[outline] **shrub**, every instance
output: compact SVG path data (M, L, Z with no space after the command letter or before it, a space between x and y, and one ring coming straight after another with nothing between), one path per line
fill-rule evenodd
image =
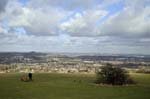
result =
M130 84L135 82L130 78L128 74L124 69L117 67L114 66L110 64L107 64L107 65L101 68L101 71L97 72L97 78L96 83L98 84L102 83L103 84L105 84L117 85Z
M29 76L24 75L20 77L20 80L24 82L25 82L34 81L28 77Z
M24 82L28 82L29 80L29 78L27 76L23 76L19 79Z

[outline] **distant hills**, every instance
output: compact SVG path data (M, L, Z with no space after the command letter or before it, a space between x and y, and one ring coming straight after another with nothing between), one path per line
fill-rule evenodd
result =
M48 61L47 60L50 58L56 58L54 57L61 58L71 58L85 60L90 60L95 61L99 60L106 61L120 61L137 62L150 62L150 55L130 55L132 54L127 55L123 55L119 54L115 55L115 54L110 55L106 54L96 54L80 53L82 54L78 53L79 54L73 53L49 53L33 52L0 52L0 62L1 64L16 63L42 63L40 62L44 63Z

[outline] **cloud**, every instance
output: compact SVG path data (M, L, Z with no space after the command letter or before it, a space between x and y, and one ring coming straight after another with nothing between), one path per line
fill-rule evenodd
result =
M64 34L67 33L70 35L75 36L87 36L96 35L95 32L95 27L98 22L107 12L97 7L97 6L91 9L88 9L88 7L80 13L77 11L73 16L74 11L66 10L63 5L59 7L57 6L50 6L46 4L50 3L54 3L58 4L60 3L56 0L56 1L51 0L47 0L44 2L40 0L37 0L35 5L33 2L35 2L34 0L30 0L32 1L28 2L27 6L23 7L21 3L14 1L10 1L6 9L5 18L7 18L9 27L13 28L16 27L23 27L28 35L46 35L58 35L64 33ZM80 1L77 0L69 2L69 4L74 4L78 3L82 5L84 5L83 1L82 0ZM91 4L87 2L93 2L92 0L88 0L85 4L88 3L89 5ZM69 16L70 18L64 22L62 21ZM81 5L76 5L76 7L80 6Z
M138 53L145 54L149 52L150 51L146 50L150 48L149 45L150 41L148 38L147 40L143 39L137 41L136 39L121 39L114 37L115 38L109 37L73 37L68 35L52 36L40 36L22 35L11 35L0 39L0 46L1 44L0 50L3 51L31 51L50 52L69 52L90 53L94 52L101 53ZM147 46L146 48L145 50L145 46Z
M75 15L65 22L64 22L60 25L60 29L64 32L67 33L72 36L95 36L97 35L95 31L97 27L96 24L97 26L98 22L108 13L106 11L97 9L92 9L88 10L82 13L75 13Z
M132 36L139 37L148 37L149 35L149 29L150 21L149 23L150 10L149 6L144 7L145 3L149 0L140 1L142 0L134 0L131 4L129 0L124 1L125 5L124 9L117 13L111 15L107 18L104 21L104 19L111 11L101 8L101 6L107 6L115 4L121 1L122 0L112 0L111 2L107 0L105 0L102 2L96 3L99 1L95 0L87 0L86 2L83 0L74 0L70 1L70 0L66 3L66 1L62 0L44 0L46 1L40 0L34 0L28 1L28 2L25 7L19 2L15 0L11 0L7 5L5 13L3 16L4 19L7 19L8 23L8 26L11 28L19 27L23 27L28 35L35 35L39 36L43 35L47 36L48 35L54 35L67 34L73 36L107 36L105 35L112 36L117 36L134 37ZM80 6L82 6L86 9L81 9ZM80 8L80 11L76 10L76 8ZM133 8L138 8L139 10L138 11ZM102 20L103 24L100 23ZM65 8L67 7L68 9ZM74 7L72 8L69 7ZM66 19L65 21L63 20Z
M98 4L99 4L100 1L98 0L85 0L87 1L83 0L43 0L45 1L41 0L31 0L29 3L30 6L37 8L40 6L47 6L48 5L57 7L61 8L65 10L74 10L79 9L77 10L81 9L85 9L83 10L88 9L89 9L93 7Z
M110 0L63 0L27 0L26 4L17 0L11 0L7 1L5 0L1 0L0 3L0 47L0 51L33 51L62 52L83 52L116 53L150 53L150 47L148 47L150 42L150 11L149 0Z
M42 8L24 7L22 7L22 4L17 2L10 2L6 9L5 16L6 16L5 19L7 18L8 22L8 26L12 28L17 27L23 27L28 34L31 35L55 35L59 33L58 27L59 23L69 12L63 11L60 12L58 8L53 7L49 6L45 6Z
M7 32L2 26L0 23L0 34L5 33Z
M0 0L0 13L4 11L6 6L8 2L8 0Z
M101 25L99 30L99 35L106 35L122 37L150 37L150 16L149 18L150 14L150 7L144 7L146 8L141 11L142 12L135 11L129 8L126 8L122 11L114 15L113 15Z

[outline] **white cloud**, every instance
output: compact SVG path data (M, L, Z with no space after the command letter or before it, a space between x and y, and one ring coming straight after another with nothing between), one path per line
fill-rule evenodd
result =
M111 16L108 20L105 20L107 21L103 23L100 27L99 35L108 35L112 36L129 37L150 37L150 16L149 18L150 14L150 7L147 7L140 12L136 12L129 8L125 8L123 11Z
M1 25L0 23L0 34L8 32L1 26Z
M82 13L77 13L71 18L65 22L64 22L60 25L60 29L64 32L70 34L68 35L77 36L95 36L97 35L95 31L95 30L97 27L96 25L101 19L103 17L107 14L107 12L102 10L96 9L90 9L92 10L88 10Z
M37 8L35 9L31 7L21 7L23 6L19 3L13 2L8 5L6 13L6 18L8 18L9 24L7 24L11 27L23 27L26 31L28 33L34 35L54 35L59 33L57 32L59 32L57 28L59 23L64 16L66 16L67 12L63 11L64 12L60 12L59 9L52 7Z
M0 51L33 51L31 50L40 51L65 52L99 52L103 53L107 52L112 53L126 53L127 51L130 53L149 53L150 47L148 47L150 42L149 37L150 39L150 8L148 4L144 3L150 0L124 0L123 10L115 11L118 13L113 13L110 8L115 4L119 4L121 0L106 0L99 2L99 0L67 0L68 2L65 0L30 0L24 5L16 0L10 0L2 8L1 3L2 0L0 2L0 19Z

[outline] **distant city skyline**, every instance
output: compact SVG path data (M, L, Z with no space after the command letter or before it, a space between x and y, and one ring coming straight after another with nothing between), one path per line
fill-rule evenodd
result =
M0 0L0 52L29 52L33 51L38 52L66 53L92 53L123 54L146 54L150 55L150 0Z

